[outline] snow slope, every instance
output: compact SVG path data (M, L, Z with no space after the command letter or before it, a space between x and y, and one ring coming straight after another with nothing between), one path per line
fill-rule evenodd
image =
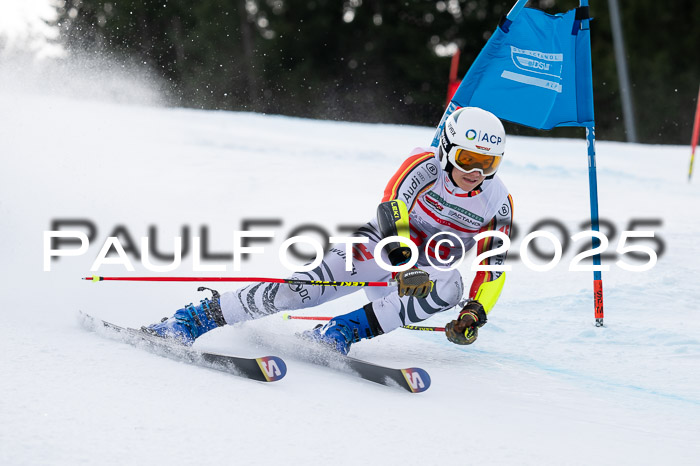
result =
M172 251L172 238L187 226L193 234L208 225L211 252L232 252L232 235L245 219L282 219L273 245L245 264L239 275L287 276L276 257L276 248L295 227L311 222L339 235L338 225L359 224L370 218L389 178L412 148L429 143L431 128L340 123L251 114L143 107L0 90L0 244L2 319L0 342L0 464L309 464L373 462L393 464L696 464L700 455L700 286L698 182L686 183L688 148L599 142L597 146L601 215L618 227L612 249L631 219L660 219L663 225L654 229L667 248L652 271L632 274L613 265L604 278L607 328L594 328L590 272L568 272L574 246L552 272L533 272L516 259L501 298L475 345L458 348L439 335L401 330L354 346L354 356L395 366L420 366L430 371L434 385L424 394L412 395L303 363L284 353L290 371L283 381L266 385L167 360L83 331L75 320L79 309L123 325L140 326L170 314L183 304L201 299L195 284L91 283L82 282L106 238L117 226L124 226L137 242L155 224L159 251ZM586 141L511 137L500 175L513 194L520 233L513 246L541 219L558 218L572 235L588 217ZM310 324L273 317L211 332L196 342L199 348L252 356L274 352L275 335L288 335ZM43 272L43 234L55 219L89 219L98 229L87 255L54 260L51 272ZM350 311L366 302L362 292L303 314L330 315ZM102 275L125 275L122 266L108 265L99 270ZM194 275L189 254L176 274ZM453 310L426 323L441 326L455 315ZM461 269L468 283L472 277L467 261ZM137 275L150 274L135 260ZM267 348L255 347L256 338L263 338Z

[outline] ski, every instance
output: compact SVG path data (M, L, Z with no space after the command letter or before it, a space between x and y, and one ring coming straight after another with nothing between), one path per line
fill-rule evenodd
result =
M350 375L357 376L365 380L390 387L400 388L413 393L425 392L431 385L430 375L423 369L414 367L397 369L369 362L340 354L322 344L309 341L297 333L294 338L289 341L279 335L275 337L275 344L271 347L284 348L284 354L303 361L333 369ZM260 341L260 345L268 345L264 341Z
M80 312L79 316L81 325L86 329L108 337L112 339L118 340L149 351L160 356L183 362L224 372L262 382L273 382L282 379L286 374L287 370L285 362L281 358L274 356L270 356L255 358L246 358L201 351L145 333L137 329L122 327Z
M398 386L412 393L417 393L425 391L430 387L431 381L429 374L424 370L420 368L413 368L397 369L375 364L351 357L339 355L342 362L363 379L388 386Z

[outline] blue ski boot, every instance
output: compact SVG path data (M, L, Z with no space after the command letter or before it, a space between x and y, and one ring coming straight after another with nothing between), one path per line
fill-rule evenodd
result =
M211 330L222 326L226 324L220 306L220 296L217 291L204 287L199 287L197 291L210 290L212 293L212 299L202 299L199 306L195 306L191 303L178 310L171 318L165 318L159 323L151 325L147 327L142 327L141 330L149 334L168 339L175 340L184 345L191 346L198 337Z
M301 333L304 338L330 346L334 350L344 355L348 354L352 343L358 342L362 339L369 339L384 333L379 325L371 304L368 304L362 308L347 314L335 317L323 326L319 325L312 329Z

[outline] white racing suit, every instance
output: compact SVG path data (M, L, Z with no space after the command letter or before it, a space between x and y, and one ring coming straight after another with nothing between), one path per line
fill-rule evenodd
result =
M397 287L369 287L364 289L382 331L386 333L404 325L420 322L439 312L451 309L461 301L465 292L461 276L457 269L449 270L435 258L438 253L443 260L452 257L458 259L475 245L474 235L487 230L499 230L509 236L512 220L512 199L498 176L485 180L475 191L465 192L456 186L441 166L433 149L415 149L387 185L383 201L398 199L408 207L411 237L420 252L416 267L427 272L434 283L433 289L426 298L399 297ZM228 324L259 318L282 311L289 311L317 306L359 290L360 288L304 285L258 283L230 292L223 293L220 302L224 318ZM333 245L325 255L321 264L312 271L295 273L291 278L310 280L349 281L387 281L392 278L391 273L381 268L374 259L373 254L376 244L382 239L375 218L352 235L369 238L369 243L353 245L353 266L351 271L346 271L346 244ZM502 272L478 272L469 292L469 299L477 298L489 312L498 297L503 280L499 280L497 287L487 285L501 278ZM499 238L491 237L478 242L478 254L497 248L503 243ZM434 248L437 240L450 238L444 232L457 235L464 245L464 251L452 235L453 248L441 243L437 253ZM503 264L506 256L505 252L484 260L482 264ZM382 251L384 263L389 264L386 251ZM490 295L479 298L486 290ZM442 233L434 239L428 242L433 235Z

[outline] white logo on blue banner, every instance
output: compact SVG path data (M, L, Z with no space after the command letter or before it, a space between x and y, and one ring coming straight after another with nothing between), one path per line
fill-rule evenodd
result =
M561 75L563 67L563 54L559 53L547 53L538 51L521 49L510 45L511 51L511 59L516 68L529 73L551 76L561 81ZM501 75L502 78L555 91L561 94L563 85L559 82L534 76L531 74L525 74L504 70Z

